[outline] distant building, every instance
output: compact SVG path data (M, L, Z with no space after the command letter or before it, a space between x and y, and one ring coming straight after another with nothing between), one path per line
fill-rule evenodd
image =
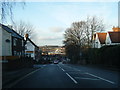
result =
M3 60L13 57L11 58L15 58L12 56L16 56L19 57L24 56L24 49L25 51L24 42L24 37L23 37L16 32L12 29L7 26L6 26L2 24L0 24L0 32L1 30L0 36L2 36L2 40L1 38L0 41L1 39L0 44L2 47L0 47L0 49L2 52L0 55L0 56L4 58L1 59L5 59Z
M47 45L49 46L45 45L47 46L39 46L39 47L42 51L42 55L57 55L55 54L65 55L65 48L61 46L53 46Z

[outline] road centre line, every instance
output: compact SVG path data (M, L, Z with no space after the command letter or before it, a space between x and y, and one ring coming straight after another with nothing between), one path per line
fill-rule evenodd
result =
M79 83L67 73L66 73L69 78L76 84ZM58 65L60 69L61 68L62 70L63 71L65 72L66 71Z
M61 71L65 71L65 70L58 65L59 68L63 70Z
M97 78L103 80L112 84L115 84L115 82L102 78L98 76L94 75L90 73L85 72L84 74L87 74ZM69 66L66 67L68 67L78 71L82 71L80 70L75 69L77 68L73 68ZM75 82L77 81L74 81L74 79L67 73L65 73Z
M66 73L68 77L72 80L73 80L73 81L76 85L78 82L67 73Z
M81 72L81 70L79 70L70 66L66 66L68 68L74 69L72 71L78 71L78 72ZM60 66L58 65L63 71L69 71L69 70L65 70L61 68ZM71 70L70 71L71 71Z
M63 72L64 70L65 72L65 70L61 68Z
M87 74L100 79L110 83L113 84L114 84L116 83L111 81L100 77L92 74L90 73L85 73Z

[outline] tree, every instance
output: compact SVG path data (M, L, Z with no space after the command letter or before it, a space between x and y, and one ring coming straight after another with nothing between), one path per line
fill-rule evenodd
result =
M64 44L68 45L69 44L74 43L72 44L79 45L81 47L83 43L85 36L84 37L84 32L85 22L83 21L79 21L81 22L76 22L72 23L71 28L66 29L65 34L64 33L65 39Z
M25 6L25 2L18 3L14 2L17 0L2 0L0 3L0 10L1 8L0 12L1 20L0 22L2 23L6 21L7 21L7 17L10 18L10 19L13 23L13 8L15 8L16 4L21 4L23 8Z
M75 63L79 60L80 60L80 56L81 48L84 44L85 38L84 27L85 29L85 22L83 21L79 21L81 22L76 22L72 23L71 28L69 28L66 30L64 35L65 37L64 43L65 45L67 55L71 60L74 64Z
M86 45L91 46L91 44L93 41L93 35L97 32L105 31L104 30L105 26L103 22L103 20L100 20L95 17L90 17L92 18L88 17L87 16L87 20L85 21L76 22L72 23L71 27L66 29L65 34L64 33L65 39L64 44L67 44L68 42L71 43L76 43L74 44L81 46L79 47Z
M98 18L94 16L90 18L88 16L87 22L89 22L88 27L89 27L89 31L91 32L89 32L91 37L90 40L91 44L93 40L93 35L97 32L99 32L104 31L105 27L105 24L104 24L102 19L98 19Z
M80 52L78 48L80 47L77 45L72 44L70 45L65 46L66 57L67 56L70 60L71 58L70 62L71 60L71 63L78 63L76 62L80 59L79 56L79 52Z
M12 26L13 29L22 36L24 37L25 34L28 34L30 38L33 38L34 28L32 24L31 23L27 23L23 21L18 21L20 22L17 22L14 24Z
M92 17L87 17L87 20L85 22L84 32L86 39L86 45L87 47L91 47L93 42L93 36L96 32L100 32L104 31L105 27L105 24L104 24L102 19L98 19L98 18L94 16Z
M102 21L103 20L100 20L95 17L87 17L87 20L83 21L77 22L72 23L71 27L66 29L65 34L64 33L65 40L62 42L64 43L66 48L66 52L67 54L71 54L71 52L67 52L71 50L74 54L75 53L76 58L77 57L78 57L82 56L79 54L82 52L82 48L90 48L92 46L93 40L93 36L96 32L100 32L103 31L105 26L104 25ZM73 49L72 49L71 46L74 47L78 47ZM76 52L77 50L77 54Z

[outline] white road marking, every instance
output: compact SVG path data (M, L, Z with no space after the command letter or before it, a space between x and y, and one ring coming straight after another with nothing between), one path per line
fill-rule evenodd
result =
M66 73L69 78L76 84L79 83L67 73ZM65 70L58 65L58 67L62 69L62 71L66 72L65 71Z
M76 85L78 82L67 73L66 73L71 80L73 80L73 81Z
M83 79L88 79L95 80L99 80L100 79L110 83L113 84L115 84L115 82L102 78L98 76L94 75L90 73L85 72L85 73L82 74L87 74L97 78L99 79L85 78L80 78ZM78 82L73 78L67 73L66 73L76 84ZM65 67L71 68L77 71L82 71L75 68L70 67L72 66L67 66ZM64 72L66 70L63 69L59 66ZM68 69L68 71L69 71L69 70Z
M65 70L61 68L63 72L64 70L65 72Z
M100 77L92 74L90 73L85 73L87 74L100 79L110 83L113 84L114 84L116 83L111 81Z
M29 73L22 78L24 78L31 75L32 74L40 70L41 69L38 69L34 71Z
M100 80L100 79L88 78L87 78L75 77L77 79L81 79L92 80Z
M10 84L5 88L10 88L14 86L19 82L25 78L36 72L40 70L41 68L34 71L29 73L21 78L17 80L11 84Z
M63 70L61 71L65 71L65 70L58 65L59 68Z

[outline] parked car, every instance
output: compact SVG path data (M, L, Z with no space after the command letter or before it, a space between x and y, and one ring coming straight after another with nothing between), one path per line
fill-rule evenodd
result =
M54 60L54 64L58 64L60 62L58 60Z

